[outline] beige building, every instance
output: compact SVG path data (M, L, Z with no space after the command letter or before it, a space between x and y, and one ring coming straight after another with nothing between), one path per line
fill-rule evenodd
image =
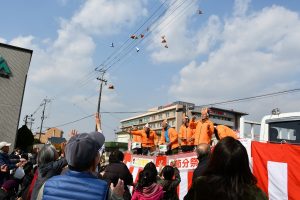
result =
M150 109L146 113L129 118L120 121L121 125L121 131L116 133L117 135L117 142L128 142L130 138L128 132L132 126L136 126L141 130L145 124L149 122L151 129L155 131L159 136L161 133L161 124L164 119L167 119L169 125L179 131L182 121L183 113L191 118L194 115L199 118L200 116L201 106L196 106L195 104L181 101L177 101L170 104ZM209 111L210 119L216 125L222 124L236 130L239 130L240 117L247 114L242 112L214 107L210 107Z
M35 139L39 139L40 136L40 142L44 144L48 142L50 139L51 138L63 138L63 131L59 129L54 127L55 128L50 128L46 130L46 132L41 134L41 138L40 135L40 133L37 133L34 137Z

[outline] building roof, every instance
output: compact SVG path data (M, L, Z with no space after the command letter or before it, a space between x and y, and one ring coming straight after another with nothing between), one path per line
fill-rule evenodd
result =
M160 106L156 108L158 109L149 109L149 111L143 114L128 118L124 119L120 121L121 123L124 122L135 119L140 118L146 116L148 116L152 114L156 114L162 112L164 112L168 110L174 109L179 105L183 106L181 105L183 104L169 104L165 106Z
M219 110L227 112L235 113L236 114L244 116L242 115L248 115L248 113L246 113L238 111L232 109L228 109L211 106L208 106L208 108L212 109ZM200 109L204 106L197 106L197 108L201 108Z
M0 43L0 46L6 47L7 48L19 50L28 52L32 54L33 52L33 50L28 49L20 47L14 46L8 44Z
M125 134L123 135L131 134L129 132L125 131L119 131L115 133L118 135Z
M60 144L67 141L66 140L65 138L56 137L52 137L47 140L52 144Z

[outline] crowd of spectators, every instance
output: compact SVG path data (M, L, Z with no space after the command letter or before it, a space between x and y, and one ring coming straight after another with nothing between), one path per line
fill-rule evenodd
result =
M72 130L70 138L60 155L52 144L45 144L40 150L35 147L31 153L23 153L17 148L9 155L10 143L0 141L0 164L1 168L0 177L0 200L42 200L69 200L73 199L88 200L178 200L178 187L181 181L180 172L176 166L176 160L165 166L161 163L158 168L153 162L148 162L138 176L135 182L128 168L123 162L124 154L118 150L114 151L110 154L107 166L100 166L101 155L99 151L103 146L105 138L101 132L100 120L96 116L97 132L76 134L78 133ZM249 200L251 199L264 200L268 197L256 186L257 182L249 167L247 151L240 141L230 137L225 137L218 142L212 152L209 144L199 144L195 150L199 161L198 165L194 172L192 184L184 200L213 199L236 200L243 199Z

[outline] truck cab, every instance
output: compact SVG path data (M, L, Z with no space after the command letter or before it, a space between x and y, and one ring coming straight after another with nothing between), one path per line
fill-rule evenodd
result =
M264 116L261 122L260 135L259 141L267 141L273 143L287 143L300 145L300 112L294 112L290 113L283 113Z

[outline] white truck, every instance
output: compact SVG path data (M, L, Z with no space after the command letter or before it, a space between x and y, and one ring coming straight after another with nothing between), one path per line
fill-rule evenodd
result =
M295 144L300 145L300 112L283 113L279 113L277 109L276 114L268 115L262 118L261 123L246 120L243 118L241 118L240 131L240 138L245 138L249 137L253 140L257 140L261 142L284 143ZM250 131L251 135L250 136L245 134L245 128L248 123L251 129ZM254 133L255 126L260 126L260 131L258 135Z
M299 170L300 162L300 112L280 113L276 109L275 112L262 118L261 122L259 123L242 119L241 120L240 134L241 142L246 146L254 175L257 177L259 186L268 194L269 199L276 200L300 199L300 174ZM254 133L255 128L253 127L260 125L260 130L258 134ZM245 131L245 127L247 124L251 126L251 131Z

